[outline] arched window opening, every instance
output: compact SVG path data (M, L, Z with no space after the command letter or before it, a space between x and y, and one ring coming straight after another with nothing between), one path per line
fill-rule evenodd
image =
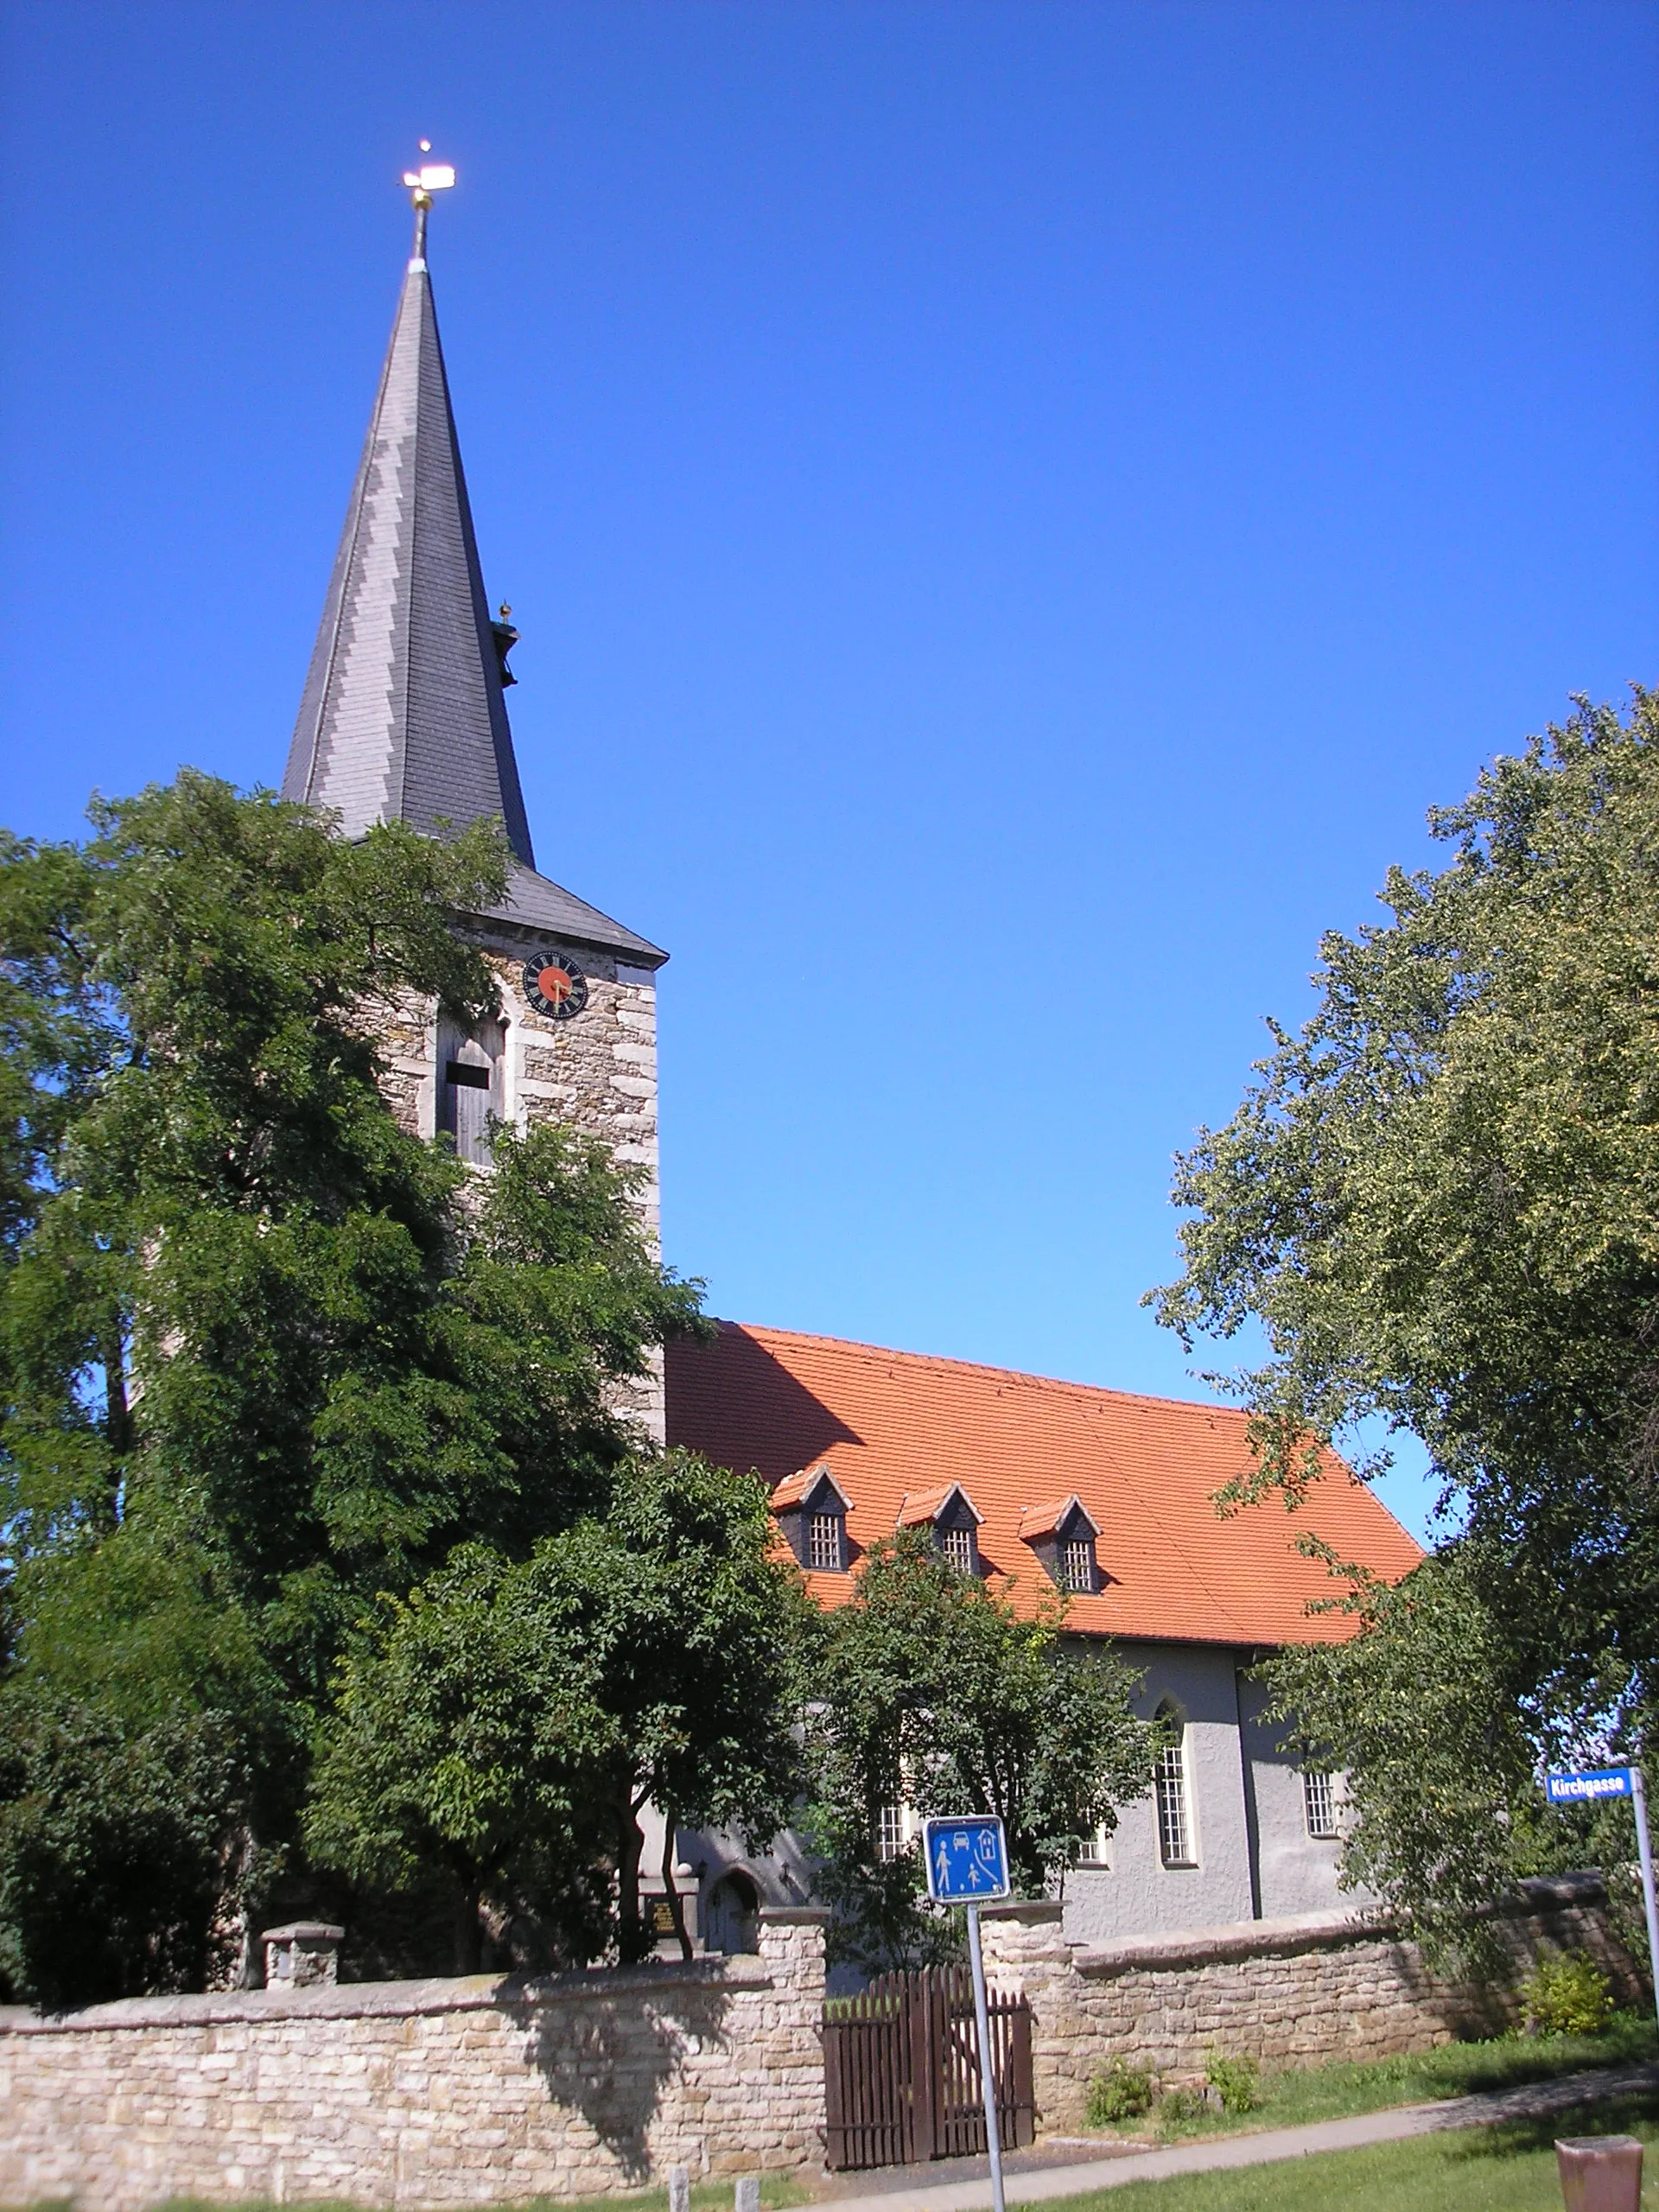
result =
M758 1923L760 1900L754 1883L745 1874L734 1869L724 1875L710 1891L707 1904L705 1948L709 1952L730 1955L758 1952Z

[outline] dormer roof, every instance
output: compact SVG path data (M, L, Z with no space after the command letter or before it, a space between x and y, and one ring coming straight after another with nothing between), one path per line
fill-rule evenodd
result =
M1097 1538L1101 1531L1075 1492L1062 1499L1022 1509L1017 1532L1023 1541L1031 1542L1074 1529L1080 1522L1086 1528L1090 1539Z
M772 1491L770 1502L774 1513L796 1509L823 1510L822 1494L827 1486L836 1503L831 1510L849 1512L852 1503L836 1481L828 1466L821 1465L802 1470L781 1481Z
M926 1525L938 1522L956 1507L961 1509L977 1528L983 1519L963 1485L953 1484L944 1487L912 1495L907 1491L901 1499L894 1527L904 1528Z

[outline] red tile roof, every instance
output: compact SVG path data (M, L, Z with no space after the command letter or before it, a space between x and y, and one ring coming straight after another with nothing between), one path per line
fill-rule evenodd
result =
M1306 1610L1338 1590L1321 1565L1294 1550L1296 1535L1306 1529L1390 1580L1404 1576L1422 1556L1421 1548L1333 1453L1304 1507L1293 1516L1276 1498L1222 1520L1211 1496L1249 1464L1244 1415L1237 1410L1133 1395L939 1358L760 1327L722 1322L712 1344L671 1344L666 1360L668 1438L729 1467L756 1470L772 1486L808 1468L828 1467L851 1504L847 1523L851 1558L893 1529L906 1503L961 1484L982 1517L976 1541L986 1572L1016 1575L1015 1603L1029 1608L1048 1581L1020 1531L1021 1516L1074 1491L1097 1527L1101 1591L1071 1599L1070 1627L1128 1637L1248 1645L1342 1639L1352 1631L1351 1618ZM854 1578L816 1573L808 1580L823 1604L844 1603Z

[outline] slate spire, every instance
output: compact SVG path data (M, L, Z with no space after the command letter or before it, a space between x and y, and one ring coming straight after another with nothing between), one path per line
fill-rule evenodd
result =
M442 817L459 828L483 817L500 817L519 866L533 870L534 859L504 699L505 647L512 633L493 625L486 600L424 250L428 194L416 187L416 254L409 262L380 383L332 575L283 784L283 797L335 810L348 837L392 817L431 833Z

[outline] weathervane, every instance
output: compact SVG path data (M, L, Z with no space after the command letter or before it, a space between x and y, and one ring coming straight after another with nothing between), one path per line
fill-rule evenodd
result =
M412 265L425 266L427 217L435 192L454 187L456 172L450 165L424 164L418 169L404 172L403 184L410 190L416 218ZM430 142L423 139L418 143L421 154L430 153Z

